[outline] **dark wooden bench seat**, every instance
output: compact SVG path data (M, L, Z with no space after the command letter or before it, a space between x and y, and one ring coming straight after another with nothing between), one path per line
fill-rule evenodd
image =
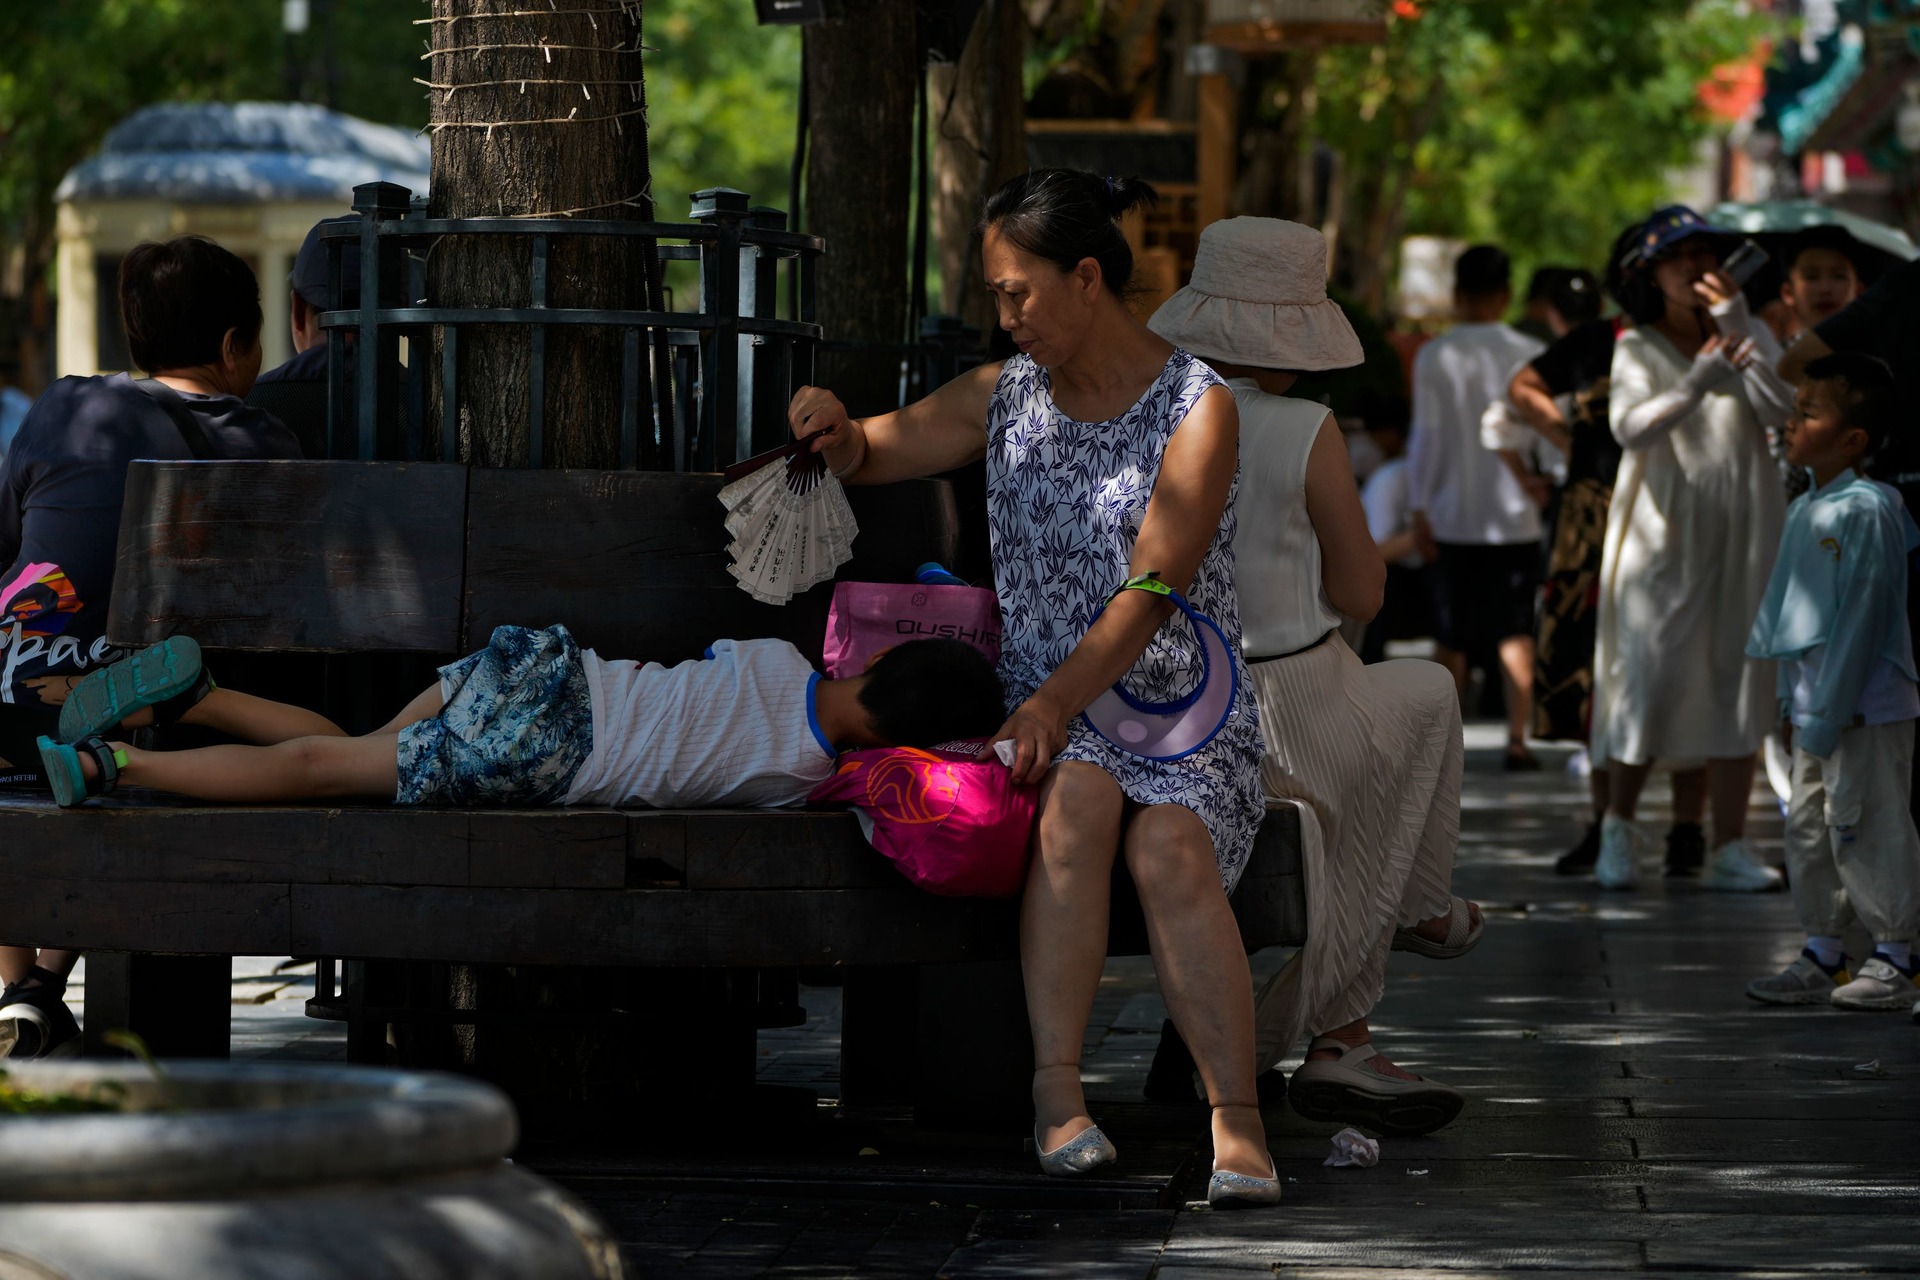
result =
M876 993L914 991L906 965L950 975L922 1004L967 1017L954 1003L987 991L984 965L998 973L995 1000L1016 1003L997 1041L975 1017L971 1047L986 1059L1025 1035L1017 991L1016 903L933 897L912 888L863 838L849 813L812 811L409 810L386 806L210 806L129 790L71 812L30 797L0 797L0 892L13 940L89 951L89 1040L108 1025L155 1025L132 1008L144 999L179 1010L179 984L140 983L125 957L159 953L323 956L362 963L594 967L710 973L834 966L889 978L848 988L847 1053L854 1052L856 1005L872 1011ZM383 722L418 683L378 707L364 689L366 674L402 661L420 671L484 644L494 625L563 623L601 653L671 662L696 656L716 637L780 636L819 662L831 586L821 586L779 609L754 602L727 576L719 476L625 472L482 471L443 463L136 463L130 472L109 633L122 646L192 633L212 663L259 654L363 654L328 660L347 672L315 703L357 732ZM938 559L973 577L987 571L963 533L951 486L933 480L850 492L862 531L845 579L907 582L920 562ZM1272 811L1232 903L1248 950L1299 942L1305 927L1296 813ZM1111 952L1144 955L1146 934L1124 870L1117 870ZM216 1052L225 1039L224 987L218 1015L209 1007L192 1048ZM349 1038L356 1055L386 1052L388 1032L363 1026ZM950 1045L941 1060L949 1088L959 1089L974 1067Z
M0 804L0 892L11 927L30 919L37 944L95 951L174 952L678 968L921 964L1011 959L1017 955L1014 906L1010 902L934 896L913 888L867 843L849 814L829 811L552 809L463 811L356 807L210 807L132 790L65 812L46 800L10 798ZM1267 824L1233 901L1249 950L1300 938L1297 816L1286 807ZM1123 899L1110 946L1114 954L1145 953L1137 906Z

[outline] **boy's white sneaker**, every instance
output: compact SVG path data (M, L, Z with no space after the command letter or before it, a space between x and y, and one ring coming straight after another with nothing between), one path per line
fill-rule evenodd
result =
M1731 892L1766 892L1784 888L1784 878L1781 872L1761 861L1744 839L1736 839L1721 845L1710 858L1702 880L1703 885L1708 889Z
M1609 813L1602 818L1599 851L1594 868L1595 880L1604 889L1631 889L1636 886L1639 874L1639 864L1647 840L1635 822Z
M1784 972L1752 981L1747 988L1748 997L1760 1002L1779 1005L1807 1005L1828 1003L1834 991L1850 977L1843 963L1839 968L1830 971L1819 964L1812 952L1804 950Z
M1908 1006L1915 996L1915 985L1913 976L1904 972L1880 955L1876 955L1861 964L1852 981L1836 989L1831 996L1831 1002L1835 1007L1854 1010L1897 1010Z

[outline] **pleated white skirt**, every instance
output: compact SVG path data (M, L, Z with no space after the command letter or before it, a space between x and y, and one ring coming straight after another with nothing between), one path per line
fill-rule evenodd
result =
M1459 839L1463 738L1457 698L1450 675L1436 663L1406 659L1365 666L1337 633L1309 651L1252 665L1251 676L1267 748L1261 779L1268 799L1295 802L1300 808L1308 923L1306 945L1262 989L1256 998L1256 1046L1262 1070L1283 1059L1306 1032L1320 1033L1360 1019L1378 1003L1393 931L1448 912L1452 866Z

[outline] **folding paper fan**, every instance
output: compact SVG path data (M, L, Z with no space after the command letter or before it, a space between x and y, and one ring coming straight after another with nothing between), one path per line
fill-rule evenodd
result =
M719 495L728 512L724 526L733 539L728 549L730 571L744 590L765 603L781 604L818 583L826 581L851 557L851 544L858 531L842 486L828 473L824 457L808 449L812 437L805 437L740 463L724 472L728 482Z

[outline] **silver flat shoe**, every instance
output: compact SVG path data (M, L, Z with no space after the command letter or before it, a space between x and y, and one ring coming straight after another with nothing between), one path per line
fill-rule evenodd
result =
M1282 1197L1282 1190L1276 1167L1274 1177L1262 1178L1217 1169L1212 1172L1207 1191L1207 1203L1211 1208L1225 1210L1265 1207L1280 1204Z
M1117 1150L1096 1124L1083 1131L1050 1152L1040 1150L1038 1129L1035 1134L1035 1149L1042 1172L1054 1177L1071 1177L1082 1176L1117 1160Z

